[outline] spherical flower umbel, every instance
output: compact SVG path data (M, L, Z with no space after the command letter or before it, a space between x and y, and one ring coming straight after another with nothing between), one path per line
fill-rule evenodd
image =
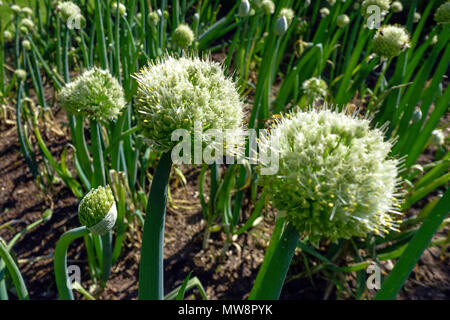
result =
M79 6L74 3L70 1L66 1L58 4L57 9L58 12L63 21L66 22L70 19L75 17L81 14L81 10Z
M73 81L63 87L59 94L59 100L63 108L71 114L86 116L91 119L99 121L103 121L116 118L120 111L125 105L123 90L118 81L107 71L95 67L86 71L80 76Z
M158 24L159 20L160 19L158 14L156 13L158 12L153 11L148 14L148 23L152 26L156 26Z
M5 30L3 34L3 36L5 41L9 41L13 39L13 33L11 31L7 30Z
M296 111L281 118L274 126L267 137L262 137L260 149L269 149L279 155L279 169L275 175L261 175L262 184L272 196L272 204L287 221L291 223L315 246L323 237L334 241L343 238L348 239L354 236L363 237L370 232L382 235L397 229L397 223L392 214L399 214L396 190L399 160L389 159L392 143L384 139L384 128L370 129L370 120L325 108L320 110Z
M283 8L280 10L279 17L285 17L289 26L290 22L291 23L295 15L294 11L290 8Z
M115 224L117 216L117 210L113 194L109 186L103 187L101 186L95 189L91 189L80 202L78 210L78 215L80 223L87 228L94 234L104 234L112 230Z
M23 16L28 17L32 16L33 15L33 11L32 9L28 7L23 7L25 8L21 8L20 12Z
M19 81L24 81L26 79L27 75L26 71L22 69L16 69L14 73L14 74Z
M20 21L21 26L25 27L29 31L33 30L34 26L34 22L30 19L29 18L25 18Z
M437 129L433 130L430 141L432 145L438 146L443 145L445 141L445 137L444 132L440 129Z
M264 13L265 14L270 15L268 14L273 14L275 10L275 4L270 0L264 0L261 5L262 10Z
M320 9L320 14L322 18L323 18L327 17L330 13L330 10L328 8L324 7Z
M401 54L405 49L409 47L410 43L410 39L408 33L403 27L391 25L387 25L380 28L375 35L373 41L373 51L378 55L387 58L392 58L397 56Z
M141 70L135 77L138 83L137 100L137 118L142 134L154 151L169 152L178 142L171 139L173 131L179 129L184 129L192 133L196 131L195 126L197 122L202 125L202 132L207 129L228 130L241 130L243 118L243 105L234 82L229 78L225 76L222 66L215 62L194 57L190 58L186 57L178 58L167 56Z
M336 20L336 23L339 28L345 28L350 22L350 18L345 14L341 15L339 15Z
M447 2L443 4L437 9L435 14L434 16L434 20L438 23L443 25L447 25L450 24L450 1L447 1Z
M10 8L14 14L19 14L21 11L21 7L15 4L12 4Z
M190 27L189 26L184 24L180 24L174 31L172 34L172 40L179 48L184 49L188 48L193 42L194 40L194 34Z
M22 41L22 45L24 49L28 51L31 50L31 45L30 41L25 39L25 40Z
M380 10L380 12L383 16L386 15L389 10L391 2L391 0L364 0L361 5L361 12L362 14L366 19L373 14L375 13L369 9L374 6L377 6Z
M114 15L116 15L118 10L120 16L123 17L127 16L127 13L125 5L119 2L112 2L111 5L111 13Z
M326 82L322 79L314 77L304 81L302 85L302 90L303 88L305 95L309 98L313 98L311 99L316 100L324 98L327 94L328 86Z
M401 2L399 1L394 1L391 6L392 12L397 13L402 12L403 10L403 6Z

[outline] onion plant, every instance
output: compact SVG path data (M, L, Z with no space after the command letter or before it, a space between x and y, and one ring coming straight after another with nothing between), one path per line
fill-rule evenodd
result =
M35 181L42 191L52 193L54 181L61 180L80 201L79 215L82 226L62 235L55 252L55 275L60 299L75 298L67 282L66 254L72 240L84 238L91 280L104 288L112 265L119 260L128 226L135 219L143 226L138 299L182 299L186 290L195 286L207 297L197 279L188 276L180 287L164 297L164 224L172 168L179 164L174 158L201 165L199 176L199 198L206 224L203 241L205 250L212 231L225 232L224 254L231 243L265 218L266 207L271 203L278 216L264 260L250 295L251 299L278 299L284 282L319 273L339 283L343 274L354 272L357 277L357 289L349 294L359 300L364 294L364 271L371 262L400 258L376 299L394 298L425 247L449 240L430 241L448 215L448 192L441 194L448 186L450 161L442 118L448 110L450 89L444 82L450 61L449 2L440 0L399 2L384 0L344 1L215 1L97 0L60 1L43 0L28 8L3 3L0 24L0 110L15 109L15 124L21 153ZM245 160L224 165L217 149L209 160L194 158L207 148L208 130L265 129L272 122L271 135L257 137L267 149L280 153L280 173L267 177L251 162L249 141L242 145L242 155L226 149L225 154ZM52 153L41 130L60 106L65 110L70 141L58 156ZM1 247L0 274L7 269L21 298L29 297L6 244ZM189 133L191 145L181 153L171 135L177 128ZM301 251L305 270L286 278L295 249ZM94 227L114 207L117 212L115 231L109 223L100 236ZM406 212L428 196L430 202L412 217L392 218L392 213ZM431 162L420 166L418 159L429 146L437 150ZM380 26L375 26L369 8L375 4L381 9ZM404 199L397 202L395 189L401 181ZM221 64L204 57L219 53L224 60ZM355 114L360 106L368 116L362 119ZM325 249L316 248L322 240L331 242ZM0 294L5 298L5 285L0 278ZM323 104L334 105L333 109L314 109ZM3 19L3 8L8 9L9 19ZM229 145L238 144L239 133ZM353 264L343 258L352 256Z
M164 225L168 185L173 156L196 163L199 150L201 158L204 138L206 129L219 130L238 130L242 127L243 111L242 102L233 82L224 76L221 66L211 61L185 57L177 58L167 56L158 62L150 65L135 76L138 83L137 110L139 127L145 139L152 149L164 153L161 157L153 179L148 201L141 252L141 259L139 277L139 299L163 299L163 261ZM172 152L177 143L173 139L173 132L184 129L189 135L188 148L183 150L183 155ZM217 159L217 153L212 160ZM235 144L232 140L230 146ZM193 157L190 150L194 151Z

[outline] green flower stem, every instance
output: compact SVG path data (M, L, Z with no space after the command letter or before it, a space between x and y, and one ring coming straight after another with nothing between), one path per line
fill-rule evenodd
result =
M70 244L75 240L89 234L89 230L85 226L76 228L66 232L61 236L56 245L54 256L54 270L56 282L60 300L74 300L73 294L71 289L67 285L68 280L67 267L67 251Z
M93 158L94 162L94 169L93 180L91 186L95 188L99 186L106 186L106 181L105 168L104 164L101 137L100 124L92 119L90 122L91 133L92 149ZM108 280L112 263L112 239L111 232L101 236L102 250L101 249L102 259L102 279L101 277L102 286L104 286Z
M14 261L8 250L0 240L0 257L5 264L10 274L15 287L16 287L18 298L21 300L29 300L29 297L27 289L22 276L18 267Z
M156 170L152 183L147 206L141 252L141 260L139 274L139 284L138 299L143 300L163 300L164 296L163 279L163 256L164 234L164 229L166 206L169 178L172 165L171 152L167 152L162 155Z
M275 300L279 299L280 293L295 250L297 246L300 235L297 229L290 223L288 223L285 228L280 239L279 236L280 227L278 223L273 233L270 245L254 285L250 294L249 300ZM276 243L274 251L269 250L273 248L272 242Z
M397 294L402 288L404 283L407 279L424 251L429 245L444 219L448 216L450 209L450 189L447 189L444 195L430 213L425 219L422 225L411 240L393 269L384 281L380 290L375 297L375 300L391 300L396 299Z
M47 219L43 217L34 222L27 226L13 237L8 243L6 247L7 251L11 251L13 247L17 242L23 235L37 226L41 223L45 221L47 221ZM0 258L0 300L8 300L8 295L6 287L5 279L4 278L6 265L4 261Z

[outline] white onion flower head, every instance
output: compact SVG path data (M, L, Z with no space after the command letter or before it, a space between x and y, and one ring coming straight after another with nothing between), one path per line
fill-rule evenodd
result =
M16 69L14 73L14 74L19 81L23 81L25 80L27 76L27 72L25 70L21 69Z
M308 98L312 98L314 100L318 100L324 98L327 94L328 86L326 82L322 79L314 77L304 81L302 85L302 89L303 89L305 94Z
M403 5L401 1L394 1L391 6L391 9L393 13L398 13L403 11Z
M179 48L184 49L185 49L192 45L192 44L194 40L194 34L190 27L188 25L184 24L180 24L174 31L172 34L172 40Z
M148 22L150 25L151 26L156 26L158 23L160 19L160 18L157 12L153 11L148 14Z
M354 236L364 237L370 232L381 235L387 234L391 230L397 230L398 222L394 217L399 207L396 196L399 160L388 158L392 145L390 141L384 141L384 128L371 129L369 119L360 119L353 115L324 108L319 110L297 111L283 116L273 127L269 135L261 139L261 146L279 154L279 170L275 175L262 175L262 183L272 196L273 207L291 223L315 245L324 237L334 241L343 238L348 239Z
M62 106L68 113L78 115L86 116L91 119L98 121L104 121L116 118L120 111L125 106L125 102L123 90L118 81L107 71L95 67L86 71L80 76L73 81L65 85L61 90L59 94L59 100Z
M324 7L320 9L320 14L322 18L323 18L327 17L330 13L330 10L328 8Z
M111 13L114 15L116 15L118 9L120 17L124 17L127 16L127 13L125 5L119 2L115 2L117 1L111 3Z
M434 129L431 136L431 144L437 146L443 145L445 141L445 137L444 132L440 129Z
M421 14L419 12L415 12L414 14L413 21L414 23L418 23L421 19Z
M376 33L373 40L373 51L379 56L387 58L391 58L395 57L399 55L406 49L410 46L410 38L408 33L404 27L392 25L388 25L380 28Z
M25 39L25 40L22 41L22 45L24 49L28 51L31 50L31 45L30 41Z
M57 5L57 10L61 18L64 22L66 22L70 19L80 15L81 14L81 10L79 6L74 3L70 1L64 1L66 2L62 2Z
M385 16L388 12L390 8L391 2L391 0L364 0L361 5L361 12L363 16L367 19L369 16L373 14L373 12L368 11L369 8L373 6L377 6L380 10L382 15Z
M23 7L22 9L21 7L20 13L25 16L27 17L31 17L33 14L33 10L31 8L27 7Z
M25 27L29 31L33 30L34 26L35 26L34 22L30 19L29 18L25 18L20 21L21 26Z
M435 14L434 16L434 20L438 23L443 25L447 25L450 24L450 1L447 1L447 2L443 4L437 9Z
M330 6L334 6L334 5L336 2L336 0L327 0L327 2L328 2Z
M339 15L336 20L336 23L339 28L345 28L350 22L350 18L345 14L341 15Z
M21 7L15 4L14 4L12 5L11 5L10 9L12 10L14 14L19 14L21 11Z
M294 11L290 8L283 8L280 10L279 17L285 17L287 21L288 25L291 24L292 21L295 15Z
M198 122L204 127L200 129L199 135L208 129L231 130L238 132L242 129L243 117L243 105L234 82L229 78L225 76L222 66L218 63L196 57L185 57L177 58L170 56L166 56L142 69L135 77L138 83L137 100L137 118L142 134L148 143L155 151L166 152L170 151L178 142L170 140L172 133L178 129L185 129L192 134L199 131L195 127Z
M112 230L115 224L117 217L117 208L113 194L109 185L105 187L101 186L95 189L91 189L80 202L78 210L78 215L80 223L87 228L94 234L104 234Z
M273 14L275 10L275 5L273 1L269 0L264 0L261 5L262 10L264 13L265 14L270 15L268 14Z
M13 39L13 33L11 31L7 30L5 30L3 34L3 36L5 41L9 41Z

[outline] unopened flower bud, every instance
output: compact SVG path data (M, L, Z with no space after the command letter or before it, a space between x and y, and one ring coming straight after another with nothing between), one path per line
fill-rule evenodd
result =
M239 7L239 16L242 17L247 17L249 15L250 9L250 2L249 4L248 0L242 0Z
M280 36L284 35L288 28L288 24L287 20L285 16L282 16L278 18L275 24L274 30L274 34L278 36Z
M416 108L412 116L412 119L411 119L413 123L418 123L422 118L422 112L420 108Z
M117 210L115 201L110 186L103 187L101 186L95 189L91 189L80 202L78 210L78 215L80 223L87 228L94 234L101 235L110 232L114 227L117 217Z

